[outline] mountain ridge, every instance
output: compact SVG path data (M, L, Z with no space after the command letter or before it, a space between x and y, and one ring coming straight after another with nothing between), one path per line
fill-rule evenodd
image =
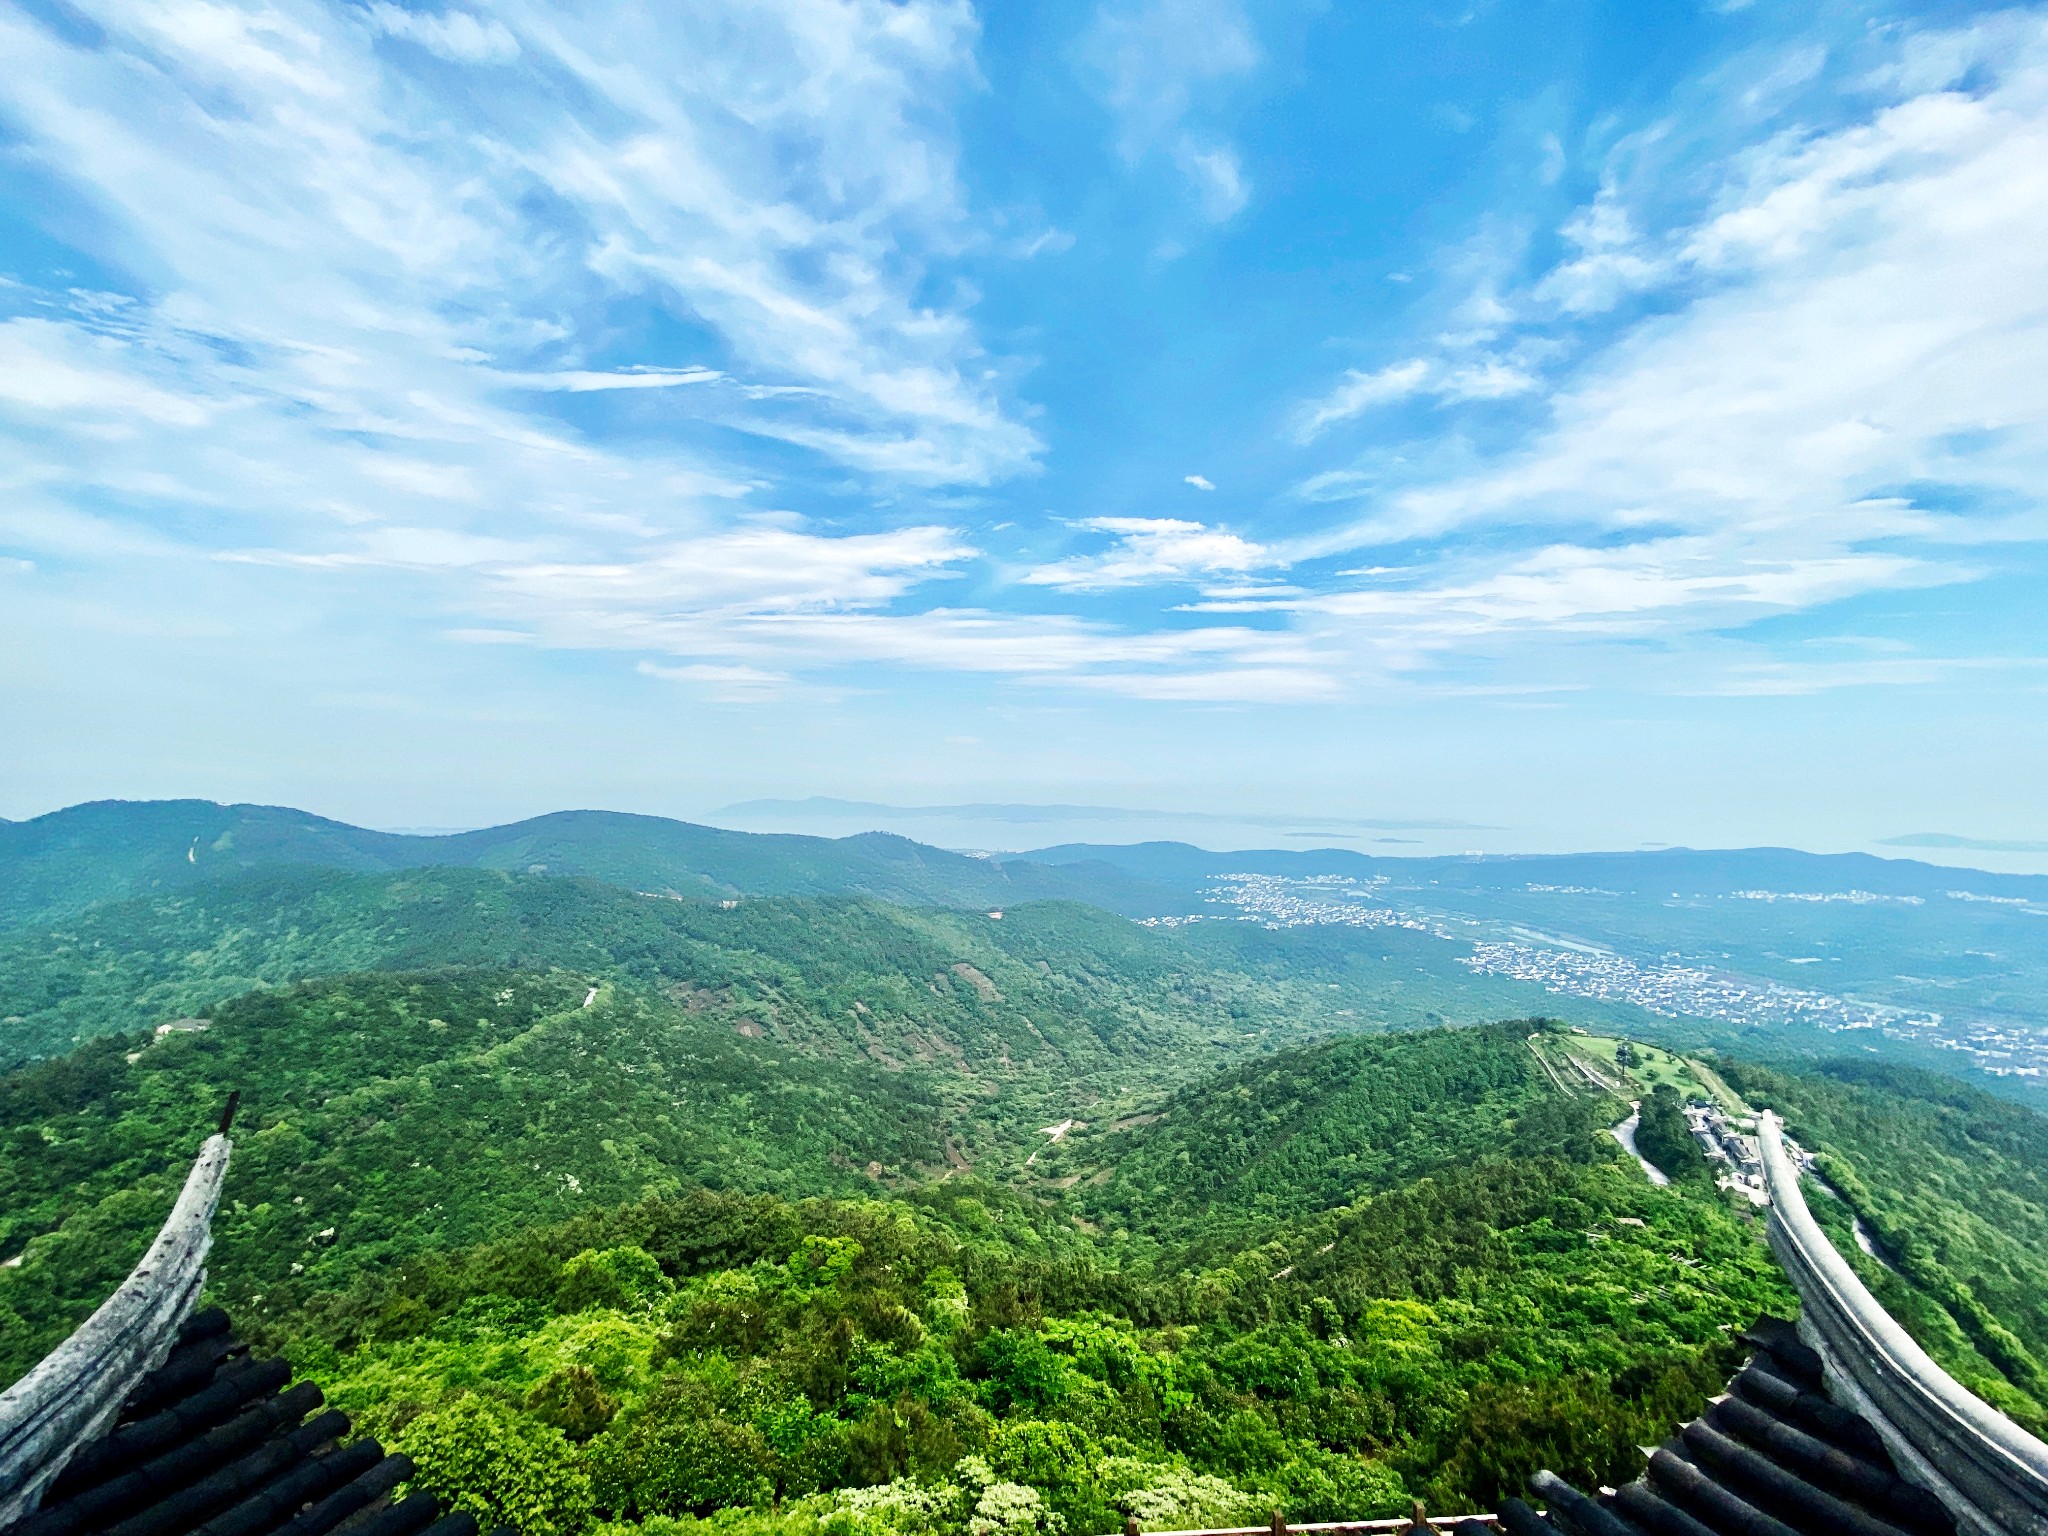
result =
M438 836L380 832L288 807L192 800L82 803L23 822L0 824L0 926L61 917L95 904L183 888L224 875L296 863L366 873L443 865L590 877L632 889L712 899L756 895L856 894L915 905L980 906L1047 898L1081 899L1116 910L1149 910L1161 899L1114 870L1078 860L1059 870L958 854L878 831L841 839L741 832L635 813L592 810L559 811L500 826Z
M1476 892L1515 878L1567 885L1602 882L1647 896L1679 878L1713 895L1756 883L1842 883L1878 894L1925 897L1967 883L1991 897L2048 903L2048 876L2003 874L1858 853L1822 854L1783 848L1635 850L1561 854L1373 855L1342 848L1209 850L1180 841L1054 845L1003 857L959 853L879 830L842 837L746 832L635 812L569 809L470 831L430 834L376 831L288 806L188 800L90 801L22 821L0 821L0 927L53 919L96 904L175 890L227 874L296 863L361 872L445 866L590 877L632 889L711 899L769 895L854 894L910 904L970 907L1038 899L1077 899L1137 918L1183 911L1222 873L1249 872L1285 877L1331 873Z

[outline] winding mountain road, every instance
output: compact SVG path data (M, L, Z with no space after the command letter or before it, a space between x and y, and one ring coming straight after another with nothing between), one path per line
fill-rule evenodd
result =
M1626 1151L1637 1160L1652 1184L1658 1186L1668 1186L1671 1181L1668 1175L1658 1168L1640 1153L1636 1146L1635 1134L1641 1120L1640 1101L1631 1101L1631 1114L1612 1128L1609 1132Z

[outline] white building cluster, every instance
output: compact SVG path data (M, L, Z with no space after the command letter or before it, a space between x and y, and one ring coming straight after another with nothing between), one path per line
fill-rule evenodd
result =
M1251 873L1222 875L1204 899L1271 928L1319 925L1405 929L1473 945L1460 962L1477 972L1535 983L1553 993L1632 1005L1661 1016L1711 1019L1742 1027L1804 1025L1830 1032L1869 1030L1914 1044L1959 1052L1985 1073L2026 1078L2048 1077L2048 1034L1986 1020L1950 1020L1935 1010L1897 1007L1676 962L1643 963L1598 947L1473 938L1474 923L1459 932L1434 915L1403 910L1388 903L1385 877L1362 882L1331 874L1302 879ZM1738 892L1746 899L1849 901L1888 899L1853 890L1841 893ZM1176 926L1199 917L1151 919L1156 926Z

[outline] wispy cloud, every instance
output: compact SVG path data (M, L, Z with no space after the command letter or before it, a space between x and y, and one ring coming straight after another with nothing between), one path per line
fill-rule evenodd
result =
M1462 576L1443 566L1399 576L1388 584L1291 596L1254 596L1211 603L1216 611L1285 611L1325 615L1367 627L1404 648L1437 648L1508 632L1537 630L1611 636L1655 633L1677 622L1694 627L1745 622L1762 614L1797 611L1877 586L1941 580L1944 574L1907 557L1872 552L1734 560L1711 540L1688 537L1650 540L1607 549L1555 544L1492 567L1467 559Z
M1233 218L1248 202L1252 191L1237 150L1204 115L1205 100L1216 87L1250 73L1261 60L1249 21L1236 0L1104 0L1081 44L1083 67L1116 119L1118 152L1133 165L1162 154L1180 171L1205 218L1220 223Z
M815 671L820 656L832 656L840 666L878 665L987 675L1026 684L1164 700L1275 702L1330 696L1337 691L1332 652L1302 637L1246 627L1214 625L1184 630L1138 633L1061 614L1002 614L979 610L937 608L903 616L876 612L802 611L746 616L621 611L610 606L580 615L590 625L588 643L609 648L629 641L635 648L727 665L796 672ZM580 628L563 631L557 643L570 643Z
M754 667L766 676L873 661L1030 675L1239 667L1269 642L1177 637L1152 650L1116 646L1114 629L950 611L945 618L887 611L978 555L950 529L927 525L855 533L756 510L764 476L730 449L733 432L785 442L875 477L884 495L915 484L984 484L1031 466L1039 446L973 331L966 293L930 289L927 263L979 241L956 172L947 100L975 82L975 17L958 0L845 0L675 12L512 3L480 14L183 0L148 7L94 0L92 47L17 12L0 18L0 107L18 135L18 155L84 203L152 278L131 294L14 287L0 329L0 419L16 464L0 534L25 552L124 559L145 548L307 573L408 571L460 630L677 656L686 680L761 693L764 679L687 667ZM636 347L607 316L613 305L661 314L667 342ZM603 431L555 404L663 410ZM1233 545L1222 535L1194 559L1229 564Z
M45 320L22 317L0 323L0 404L31 420L66 421L92 436L129 436L150 428L190 428L204 426L213 415L207 402L180 391L175 382L159 383L124 365L126 348L116 339Z
M1502 399L1529 393L1538 387L1538 379L1521 365L1498 357L1482 357L1449 362L1416 357L1375 371L1347 370L1343 380L1326 396L1299 412L1295 436L1300 443L1311 443L1333 424L1359 417L1374 408L1422 395L1450 403Z
M1200 579L1222 573L1243 573L1272 563L1270 552L1235 534L1192 521L1177 519L1108 517L1083 520L1080 528L1112 536L1112 544L1099 554L1072 557L1032 569L1023 578L1026 583L1072 591L1093 591Z
M444 59L464 64L509 64L520 56L521 48L513 33L498 21L459 10L437 13L409 10L380 0L368 8L374 26L388 36L409 41Z
M1720 160L1682 166L1689 185L1712 186L1699 217L1659 226L1669 189L1611 177L1564 226L1566 258L1496 299L1489 344L1506 357L1525 342L1549 348L1540 423L1513 446L1432 474L1442 455L1322 469L1302 484L1305 497L1353 496L1363 514L1293 553L1334 553L1422 543L1440 551L1398 589L1319 593L1310 605L1356 627L1428 631L1439 640L1520 625L1592 633L1681 633L1825 605L1860 593L1971 579L1985 568L1958 553L1999 540L2048 538L2040 488L2048 476L2048 310L2048 24L2037 14L2004 16L1958 32L1905 36L1882 71L1863 68L1864 114L1819 132L1781 124L1755 140L1747 120L1732 123ZM1296 420L1297 437L1312 443L1333 424L1407 398L1527 394L1538 378L1514 362L1454 384L1450 364L1432 357L1347 376ZM1920 662L1752 673L1750 691L1784 691L1829 676L1903 682L1932 676ZM1812 76L1812 49L1802 47L1787 82Z
M608 371L571 369L548 372L501 374L501 381L510 386L540 390L555 390L580 393L593 391L662 388L716 382L726 377L715 370L700 368L670 368L637 367Z
M742 67L724 67L735 32L717 5L655 17L634 6L501 5L486 19L464 13L181 0L147 8L106 0L85 6L104 41L86 48L16 12L0 26L12 68L0 99L29 159L96 209L153 273L150 295L123 323L179 350L180 393L200 401L253 377L297 421L278 430L416 432L437 417L509 421L493 395L507 385L572 392L644 389L730 377L737 387L704 397L697 413L888 477L983 483L1028 466L1039 445L1005 401L965 309L924 295L925 259L974 239L954 168L944 104L975 80L973 13L957 0L747 5L743 30L760 48ZM592 367L591 345L616 350L604 306L648 303L697 333L694 359L646 355ZM81 334L43 357L78 351L103 317L70 313L55 293L43 297L46 318ZM543 419L528 434L564 435Z

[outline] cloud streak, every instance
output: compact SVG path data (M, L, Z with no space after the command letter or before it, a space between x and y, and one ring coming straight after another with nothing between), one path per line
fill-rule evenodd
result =
M1134 166L1161 154L1175 166L1204 218L1222 224L1239 214L1250 200L1251 187L1236 147L1205 120L1204 103L1218 88L1249 74L1262 60L1250 24L1236 0L1104 0L1080 46L1084 68L1116 122L1116 147L1123 160Z
M1295 557L1421 548L1429 552L1399 590L1325 591L1289 611L1315 611L1371 635L1396 630L1434 643L1522 626L1562 632L1686 634L1880 591L1975 579L1991 546L2048 538L2040 492L2048 468L2048 180L2048 24L2035 12L1949 33L1910 35L1861 84L1881 93L1862 116L1822 132L1783 127L1688 175L1718 181L1699 218L1658 227L1656 191L1612 178L1563 227L1570 255L1493 302L1489 347L1549 349L1540 420L1513 446L1433 475L1374 462L1326 468L1302 482L1305 498L1353 497L1361 514L1289 547ZM1295 439L1312 444L1335 425L1406 400L1473 401L1528 395L1540 379L1512 362L1458 375L1455 353L1347 375L1295 419ZM1926 682L1927 667L1903 662L1856 671L1867 681ZM1783 691L1768 673L1755 673L1749 691Z

